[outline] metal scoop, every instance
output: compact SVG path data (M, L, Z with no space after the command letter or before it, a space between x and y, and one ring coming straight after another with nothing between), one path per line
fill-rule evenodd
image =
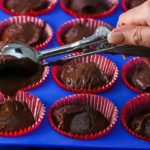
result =
M79 55L70 57L63 59L51 62L50 63L44 65L51 65L60 64L75 58L81 57L97 53L101 53L103 52L117 54L126 54L132 56L143 56L149 57L150 55L150 48L145 47L141 47L122 45L113 45L109 44L107 40L107 36L111 31L111 29L110 29L105 26L102 26L98 27L93 35L89 37L71 44L70 44L56 48L54 48L40 52L35 50L28 46L24 44L18 43L14 43L8 44L5 46L3 48L0 54L3 55L9 55L14 56L18 58L25 58L25 57L29 58L35 62L38 63L42 63L44 58L46 58L74 51L80 48L83 53ZM91 50L85 48L90 46L90 47L95 47Z

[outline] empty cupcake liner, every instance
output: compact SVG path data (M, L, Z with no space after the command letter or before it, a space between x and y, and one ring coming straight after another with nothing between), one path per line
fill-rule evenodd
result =
M122 7L124 11L130 10L129 9L127 6L127 1L129 0L122 0Z
M82 140L86 140L98 138L109 133L113 128L116 122L117 122L118 114L118 110L116 106L110 101L102 97L97 95L87 94L74 94L76 95L72 95L62 98L54 104L52 106L49 110L48 117L49 122L52 127L58 132L63 135L68 136L68 137ZM91 134L81 135L80 135L69 133L66 132L61 130L55 126L52 115L55 110L67 105L74 105L83 106L87 105L93 109L99 111L110 121L110 125L107 128L100 132Z
M66 32L67 31L72 27L75 25L80 23L88 27L89 27L95 31L97 27L105 25L103 26L105 26L112 29L114 28L110 25L102 21L98 21L93 19L77 18L79 19L73 19L69 21L64 23L58 30L56 34L56 36L57 40L60 45L65 45L65 44L62 39L63 39L63 37Z
M143 93L147 93L144 91L142 91L133 86L131 82L130 81L134 72L143 65L144 61L142 58L137 57L135 58L134 58L130 60L123 66L122 73L122 79L126 86L133 91L139 94Z
M116 82L117 81L119 72L117 67L114 62L113 62L107 58L99 55L94 54L96 55L92 55L80 58L73 60L70 62L68 63L84 63L93 62L103 71L106 76L111 77L111 81L108 84L98 88L89 90L83 90L71 88L67 86L63 83L62 82L59 78L58 72L59 73L61 71L61 67L59 66L57 66L53 67L52 72L52 76L55 82L62 88L69 91L78 93L82 93L93 94L102 92L107 90L111 88ZM74 53L76 54L71 54L65 57L67 57L74 56L80 54L78 53Z
M36 16L43 15L53 10L55 7L57 3L57 0L47 0L49 3L49 5L45 8L41 10L30 10L25 13L23 13L23 14L18 12L14 12L10 10L4 6L4 1L6 0L2 0L1 4L1 8L5 13L16 16L22 15L29 16Z
M41 123L44 117L45 113L45 111L46 111L44 106L40 100L40 99L30 94L23 92L20 91L16 94L15 99L16 100L21 102L25 102L28 106L28 107L31 111L33 114L35 121L35 123L31 126L27 127L29 128L21 129L20 131L10 132L0 132L0 136L12 137L17 136L23 136L21 135L27 134L35 130ZM0 102L3 102L7 99L5 99L4 95L0 94Z
M35 88L43 84L44 82L47 78L49 74L49 70L50 70L48 66L47 65L44 69L43 75L42 75L41 79L37 82L33 84L28 86L28 87L22 89L22 91L30 90Z
M131 100L127 102L122 111L121 118L121 120L122 124L127 131L134 136L143 140L150 141L150 138L143 136L135 132L131 129L129 128L127 124L127 120L128 120L130 116L138 113L142 113L141 112L146 110L149 111L150 105L150 95L149 93L145 93L140 95L136 97L135 97Z
M34 49L39 50L47 46L50 42L53 36L53 31L50 25L46 23L42 20L34 17L26 16L18 16L14 17L10 17L9 19L6 19L0 23L0 34L3 30L3 29L12 24L20 23L24 23L31 22L40 27L44 27L44 31L42 32L45 32L46 37L45 37L44 41L40 42L34 46L33 47Z
M66 2L67 4L68 0L60 0L60 5L63 10L70 15L75 17L82 18L100 18L108 16L114 13L117 8L119 4L119 0L108 0L108 4L109 3L114 5L108 10L101 13L93 14L79 14L74 12L70 9L66 7Z

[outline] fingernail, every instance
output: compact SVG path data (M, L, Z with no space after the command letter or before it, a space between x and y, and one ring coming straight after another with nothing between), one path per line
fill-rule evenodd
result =
M107 38L109 43L119 44L124 42L124 37L123 33L116 31L112 31L112 32L108 34Z

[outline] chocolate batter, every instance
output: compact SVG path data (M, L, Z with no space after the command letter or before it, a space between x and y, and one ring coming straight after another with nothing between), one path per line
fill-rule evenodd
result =
M143 136L149 137L150 139L150 112L144 112L146 113L137 114L132 117L129 122L129 127L134 131L139 134Z
M64 42L65 44L69 44L77 41L90 36L94 33L94 29L93 31L90 27L86 27L85 25L78 23L80 24L77 24L72 27L65 33L64 38L63 36Z
M53 116L54 121L56 126L60 129L64 131L73 133L74 134L84 135L87 134L94 133L102 131L108 127L110 123L102 114L98 111L93 110L88 107L72 105L67 105L69 106L66 106L54 111Z
M80 14L92 14L101 13L110 9L109 2L108 4L107 0L68 0L67 7L73 11L74 12Z
M32 45L38 43L41 37L41 34L43 29L37 26L33 23L29 22L25 23L20 23L12 24L5 28L1 34L1 41L8 42L19 42L24 43L30 45Z
M43 66L34 62L28 58L25 58L19 59L15 57L6 55L7 56L0 56L0 91L6 95L10 96L14 96L18 90L19 90L35 83L39 81L41 78L43 74L44 68Z
M5 0L4 3L5 7L10 10L10 11L24 14L25 13L29 11L30 10L40 9L46 5L47 3L47 1L45 0L20 0L22 1L18 0Z
M85 89L87 90L92 89L98 88L103 86L107 84L109 81L108 77L98 68L94 62L90 62L88 63L70 64L68 64L64 66L61 67L60 76L60 80L67 86L73 88L82 90Z
M0 132L3 132L18 131L22 129L28 128L28 127L33 125L35 122L32 112L29 109L26 103L22 103L18 101L14 101L14 100L12 101L6 101L0 104Z
M150 92L150 69L147 65L143 63L143 67L142 65L138 70L136 70L132 76L132 78L131 82L135 88L136 88L143 91Z

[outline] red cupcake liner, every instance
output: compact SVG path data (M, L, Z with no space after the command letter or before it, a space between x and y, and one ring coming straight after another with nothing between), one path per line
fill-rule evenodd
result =
M122 7L124 11L127 11L131 9L132 8L128 8L127 3L129 3L127 2L131 0L123 0L122 0Z
M77 19L73 19L69 21L64 23L58 30L56 34L56 36L57 40L60 45L65 45L65 44L62 39L63 39L63 36L66 32L67 31L72 27L75 25L80 23L88 27L89 27L95 31L97 27L102 26L103 26L103 25L108 27L112 29L114 28L110 25L102 21L100 21L92 19L79 18Z
M60 5L61 7L64 11L65 12L72 16L80 18L100 18L108 16L114 13L117 8L119 4L119 0L108 0L109 3L113 4L113 7L108 10L101 13L93 14L79 14L74 12L70 9L65 6L65 5L68 0L60 0Z
M34 49L39 50L45 47L49 44L52 39L53 35L53 31L50 25L46 24L43 20L33 17L27 16L15 16L17 17L12 17L8 19L6 19L0 23L0 34L3 30L3 29L12 24L18 23L22 23L31 22L40 27L44 27L45 25L45 29L44 30L47 35L46 40L45 38L44 42L42 42L33 46Z
M104 73L107 76L112 78L110 82L106 85L102 87L96 88L97 89L86 90L74 89L67 86L63 83L61 81L58 76L58 72L59 72L61 68L62 67L58 66L53 67L52 72L52 76L55 82L62 88L69 91L78 93L82 93L93 94L102 92L107 90L111 88L116 82L117 81L119 72L117 67L114 62L113 62L107 58L99 55L94 54L96 55L92 55L76 59L75 59L68 63L81 63L86 62L86 63L90 62L94 62ZM77 55L80 53L74 53L76 54L71 54L66 57L68 57Z
M102 97L97 95L87 94L74 94L76 95L72 95L62 98L54 104L53 105L49 110L48 119L51 126L58 132L63 135L68 136L68 137L82 140L86 140L98 138L107 134L112 130L117 121L118 115L118 110L116 106L110 101ZM63 131L56 127L53 121L52 115L54 111L55 110L67 105L74 105L83 106L88 105L95 110L99 111L110 121L110 125L105 129L102 131L96 133L83 135L78 135L70 133Z
M126 86L133 91L139 94L143 93L147 93L144 91L142 91L133 86L132 83L128 82L130 81L130 79L135 71L143 65L143 63L145 63L143 59L138 57L134 58L129 61L123 66L122 73L122 79Z
M30 10L27 12L23 14L17 12L13 12L8 9L4 6L4 1L6 0L2 0L1 5L1 9L6 13L12 15L17 16L21 15L20 16L22 15L27 16L36 16L43 15L47 13L48 13L54 9L57 3L57 0L46 0L51 3L47 6L48 7L44 9L39 11L31 10Z
M124 11L128 11L129 9L127 6L127 1L129 0L122 0L122 7Z
M128 117L135 114L140 113L145 110L149 111L150 105L150 95L149 93L145 93L133 98L133 99L127 102L122 111L121 118L121 120L122 124L127 131L134 136L141 139L146 141L150 141L150 138L143 136L135 132L128 127L127 122Z
M37 82L33 84L28 86L28 87L21 89L21 91L24 91L34 89L39 86L42 85L47 78L49 74L49 68L47 65L44 69L43 75L42 75L41 79Z
M41 123L45 115L45 113L46 111L44 106L40 100L40 99L30 94L24 92L20 92L20 90L15 97L15 100L22 102L25 102L26 103L33 114L35 121L35 123L31 126L27 127L29 128L21 129L20 131L10 132L0 132L0 136L12 137L17 136L21 136L29 133L35 130ZM7 99L5 99L4 95L0 94L0 102L3 102Z

